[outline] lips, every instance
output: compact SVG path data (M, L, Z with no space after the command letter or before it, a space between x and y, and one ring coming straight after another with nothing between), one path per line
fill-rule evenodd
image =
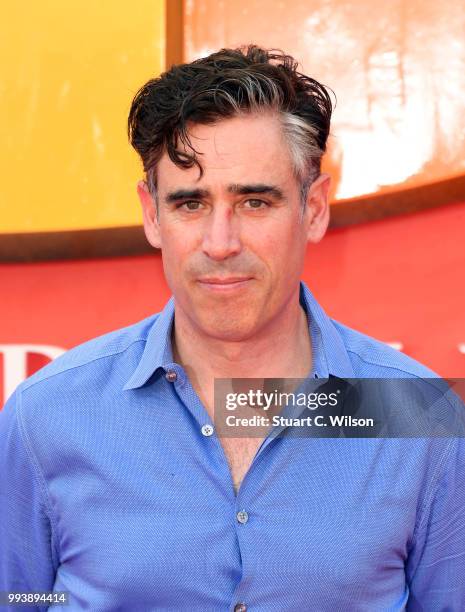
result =
M200 282L211 284L216 284L220 285L231 284L248 280L250 280L250 277L234 277L220 278L216 277L214 278L203 278L199 279L199 283Z
M229 291L238 290L247 286L248 286L248 282L253 279L250 277L227 277L223 278L213 277L204 278L198 279L200 286L206 289L213 291Z

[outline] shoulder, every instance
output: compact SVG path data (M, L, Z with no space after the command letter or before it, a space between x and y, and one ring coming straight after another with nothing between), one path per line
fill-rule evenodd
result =
M94 380L115 371L115 362L126 362L129 368L132 361L143 351L150 329L160 313L156 313L134 324L121 328L91 339L74 347L52 361L21 383L19 388L23 393L38 387L58 385L68 385L74 381L88 378ZM124 365L120 375L124 376ZM127 371L128 377L131 372Z
M123 392L123 388L137 365L146 346L146 341L151 330L160 313L155 314L134 324L105 334L87 341L69 350L22 382L7 401L0 415L0 431L7 429L12 432L12 440L21 438L31 457L46 473L63 453L80 453L79 449L85 447L86 440L93 439L94 431L103 445L105 429L113 422L114 415L130 414L134 406Z
M450 382L431 369L401 352L378 340L331 319L341 337L353 368L355 378L358 379L371 403L369 410L381 410L382 420L387 418L386 423L399 437L420 437L425 436L433 438L440 432L446 436L465 436L465 421L463 417L463 400L454 390Z
M439 378L438 374L426 366L398 350L391 347L385 343L370 336L349 327L331 318L332 323L340 334L352 364L356 377L404 377Z

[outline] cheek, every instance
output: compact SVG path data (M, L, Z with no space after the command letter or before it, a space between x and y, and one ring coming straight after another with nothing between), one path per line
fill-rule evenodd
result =
M163 252L166 257L167 262L174 266L183 262L194 247L193 235L189 228L183 227L182 224L167 225L161 230L161 243Z
M182 277L185 264L190 252L188 242L172 235L168 236L165 235L162 240L161 244L162 248L162 255L163 267L166 278L171 287L171 280Z
M274 270L283 270L287 272L291 272L292 268L298 265L305 258L306 243L298 226L292 225L286 225L284 223L273 228L260 231L255 231L250 237L247 243L252 251L270 268Z

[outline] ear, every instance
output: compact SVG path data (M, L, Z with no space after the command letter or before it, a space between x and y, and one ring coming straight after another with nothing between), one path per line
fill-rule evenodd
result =
M313 182L308 191L306 203L307 233L307 241L313 243L319 242L325 234L329 224L330 214L328 196L331 178L329 174L322 174Z
M159 223L157 218L156 203L150 193L146 182L142 180L137 183L137 191L142 207L144 229L147 240L154 248L161 248L161 241Z

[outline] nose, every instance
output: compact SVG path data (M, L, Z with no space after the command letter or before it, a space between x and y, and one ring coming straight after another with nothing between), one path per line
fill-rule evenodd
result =
M239 234L239 220L234 215L234 211L229 207L216 206L207 218L205 226L202 244L203 252L211 258L215 260L223 260L240 252L241 248L241 244Z

